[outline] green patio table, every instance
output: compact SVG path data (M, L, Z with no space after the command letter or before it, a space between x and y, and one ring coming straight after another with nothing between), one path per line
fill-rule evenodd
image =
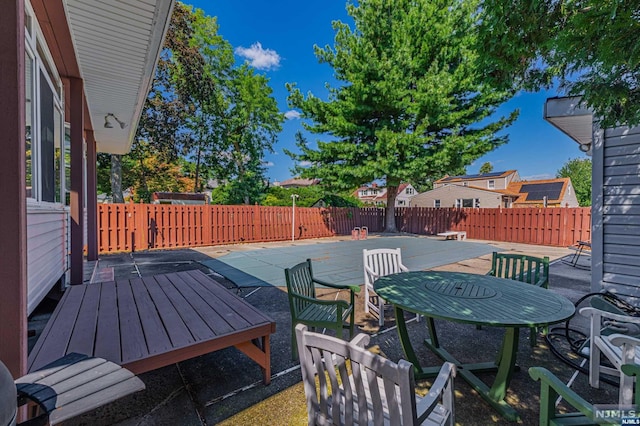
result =
M544 326L564 321L576 312L573 303L566 298L549 290L525 283L489 276L454 272L432 271L418 271L394 274L377 279L373 285L376 293L394 306L399 336L406 357L414 366L417 378L436 377L439 367L421 367L410 340L404 317L404 311L425 315L430 338L425 339L426 346L442 359L457 364L459 375L505 418L512 421L519 421L519 415L504 399L515 367L520 327ZM440 345L433 319L439 319L470 324L504 327L506 332L496 361L471 364L462 364ZM496 372L493 385L489 387L477 377L475 373Z

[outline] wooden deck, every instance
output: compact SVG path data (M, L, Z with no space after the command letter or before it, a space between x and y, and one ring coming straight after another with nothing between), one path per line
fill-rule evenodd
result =
M275 332L275 322L255 308L200 271L188 271L103 283L73 286L67 289L39 339L29 355L28 370L33 371L67 354L75 352L103 358L123 366L138 374L221 349L234 346L255 361L262 369L265 385L271 381L269 335Z

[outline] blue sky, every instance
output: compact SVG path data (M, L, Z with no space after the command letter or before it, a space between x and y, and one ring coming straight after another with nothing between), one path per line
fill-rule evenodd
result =
M204 10L208 15L217 17L220 34L234 46L238 61L249 61L260 72L267 76L280 109L291 117L284 124L275 147L275 153L266 155L268 177L272 181L281 181L292 177L293 162L282 150L286 148L295 151L295 132L302 129L301 120L295 117L295 112L290 112L286 101L288 93L285 87L286 82L296 83L303 93L310 92L326 100L325 83L334 84L333 69L326 64L319 64L313 52L313 45L333 45L334 32L331 25L332 20L350 21L343 0L276 0L272 1L256 0L214 1L187 1L187 3ZM542 118L545 99L562 94L552 90L535 93L521 93L502 106L497 112L505 115L519 107L520 115L517 121L504 132L509 135L509 142L479 159L467 168L467 173L477 173L480 166L487 161L492 163L495 171L517 169L522 179L541 179L554 177L558 169L569 159L585 157L578 149L578 145ZM310 141L316 140L317 135L307 135Z

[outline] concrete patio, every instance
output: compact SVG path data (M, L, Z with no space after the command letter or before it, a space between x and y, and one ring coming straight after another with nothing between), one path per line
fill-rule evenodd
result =
M182 270L201 269L271 317L277 324L276 333L271 336L273 382L268 386L262 385L260 368L233 347L140 375L147 386L146 390L94 411L69 423L76 425L119 425L306 424L306 413L299 368L290 355L290 320L287 296L282 287L268 286L244 287L225 279L204 265L227 254L287 247L293 247L291 242L208 247L192 250L152 251L103 256L96 265L98 271L113 268L115 277L143 276ZM527 370L530 366L545 366L567 383L574 370L554 356L543 338L533 350L528 343L529 332L523 329L518 357L521 370L515 373L506 400L517 409L525 425L538 424L538 404L539 384L530 379ZM470 242L486 244L492 249L541 256L547 255L552 259L550 288L574 301L589 292L589 270L570 267L559 259L574 254L570 249L481 241ZM479 331L474 326L437 321L442 343L464 363L490 359L497 353L504 330L485 326ZM363 312L363 300L357 300L356 320L361 332L372 334L372 349L395 361L403 357L392 312L388 310L384 328L378 329L377 320ZM501 419L463 380L456 380L456 423L464 425L511 424ZM617 389L604 383L599 390L589 388L586 376L580 374L572 387L588 400L600 403L614 403L617 399ZM490 268L490 254L483 255L438 266L433 269L485 274ZM320 250L320 244L342 241L347 244L347 237L316 240L304 240L293 243L300 251L314 245ZM30 328L37 329L43 325L52 309L49 304L32 317ZM416 344L418 355L425 365L440 365L440 361L423 346ZM412 322L409 327L414 343L428 335L424 323ZM420 381L417 388L419 393L428 390L429 383ZM461 242L437 240L446 248Z

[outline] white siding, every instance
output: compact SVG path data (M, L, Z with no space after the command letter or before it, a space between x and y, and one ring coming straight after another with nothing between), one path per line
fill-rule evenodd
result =
M640 127L630 128L623 127L612 129L607 129L604 133L604 147L602 155L599 159L602 163L602 176L601 213L594 211L594 219L601 219L602 251L602 268L595 269L601 274L602 288L640 301ZM595 218L596 214L602 218Z
M64 207L52 205L51 207L45 206L29 206L27 210L27 255L28 289L27 297L28 303L28 314L31 314L40 301L45 297L48 292L65 273L68 267L68 213Z

